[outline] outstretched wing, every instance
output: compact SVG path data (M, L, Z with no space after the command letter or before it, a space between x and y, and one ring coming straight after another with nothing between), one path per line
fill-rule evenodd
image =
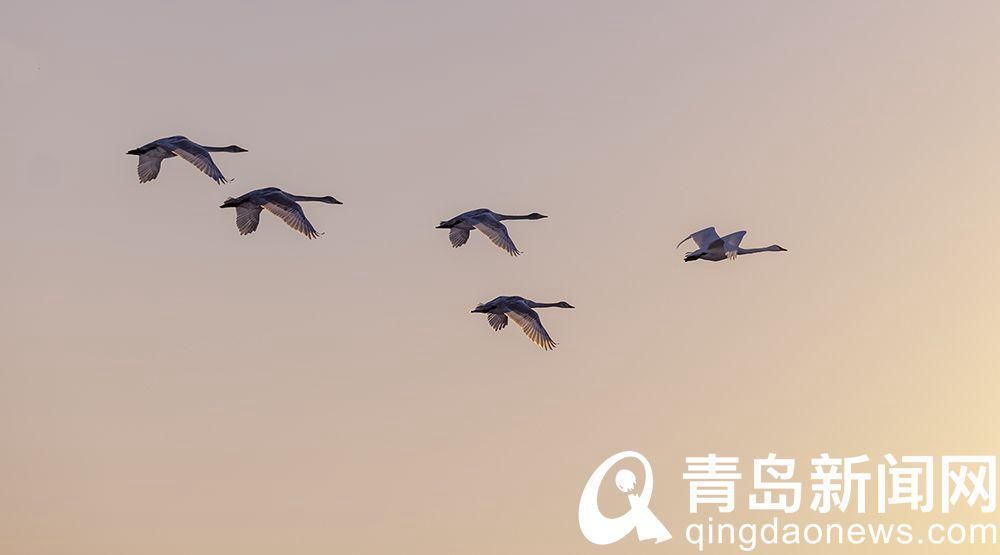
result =
M488 321L491 326L494 330L498 331L506 327L508 323L508 319L506 315L502 314L488 313Z
M746 234L746 230L742 231L739 231L728 235L722 238L726 253L735 253L739 248L741 242Z
M474 227L484 233L493 243L513 256L521 254L514 244L508 233L507 229L499 220L486 216L476 218Z
M691 234L676 245L678 247L689 239L692 239L700 249L705 249L712 243L720 238L714 227L709 227Z
M280 218L289 226L305 235L310 239L316 238L321 235L312 225L306 217L301 207L298 203L291 201L285 201L271 195L262 206L270 212Z
M745 231L736 232L714 241L704 249L705 251L724 256L730 259L735 259L737 255L740 242L746 233Z
M546 350L550 350L555 348L556 344L542 325L539 315L532 309L523 303L518 303L511 307L507 315L517 323L525 334L535 343L542 348Z
M223 175L212 159L209 152L199 145L187 139L179 139L172 142L173 152L179 156L192 164L219 184L227 183L227 179Z
M241 235L245 235L253 232L257 229L259 222L259 216L262 210L260 206L236 206L236 223Z
M449 238L453 247L456 248L465 244L469 238L470 234L470 230L457 227L452 227L449 232Z
M155 179L158 175L163 157L151 155L147 152L139 156L137 170L140 183L145 183Z

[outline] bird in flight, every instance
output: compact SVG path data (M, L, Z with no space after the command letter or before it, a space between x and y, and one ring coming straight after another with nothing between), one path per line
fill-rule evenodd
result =
M281 219L292 228L303 234L310 239L316 238L323 234L316 231L305 215L302 208L298 203L305 201L313 201L331 204L344 204L332 196L316 197L291 194L274 187L268 187L249 192L239 197L227 199L219 208L236 208L236 224L241 235L246 235L255 231L258 227L260 213L264 208Z
M539 314L533 309L550 307L567 308L576 308L564 301L553 303L538 303L519 296L500 296L484 304L479 305L470 312L487 314L488 322L494 330L498 331L504 328L508 323L508 319L512 319L520 326L522 330L532 341L545 350L554 349L557 345L542 325Z
M129 151L125 154L139 156L137 170L140 183L145 183L156 178L159 172L161 163L164 159L179 156L192 164L219 184L227 183L228 181L211 158L210 152L228 152L239 153L248 151L241 147L234 145L223 147L202 146L183 136L174 136L156 140L141 147Z
M501 222L505 220L535 220L548 217L538 213L533 213L526 215L508 215L500 214L484 208L466 212L449 220L443 221L436 227L440 229L449 229L449 238L453 247L457 248L465 244L469 238L471 230L477 229L486 235L493 243L513 256L521 254L511 239L507 229Z
M743 249L740 244L747 231L739 231L720 238L714 227L709 227L691 234L676 245L678 249L685 241L692 239L698 247L696 251L686 252L684 262L697 260L718 261L726 259L735 260L736 256L763 252L782 252L788 250L776 244L767 247Z

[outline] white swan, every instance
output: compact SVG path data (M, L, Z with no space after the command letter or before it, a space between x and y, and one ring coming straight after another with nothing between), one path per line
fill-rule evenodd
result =
M782 252L788 250L776 244L767 247L744 249L739 246L747 231L739 231L720 238L714 227L709 227L691 234L680 242L677 247L690 239L694 241L699 248L694 251L686 253L684 261L704 260L711 261L720 261L726 259L734 259L739 255L752 254L762 252Z
M182 136L174 136L156 140L141 147L129 151L125 154L139 156L137 173L141 184L155 179L159 172L162 160L179 156L192 164L219 184L227 183L227 180L211 158L210 152L247 152L247 150L235 145L220 147L202 146Z
M307 219L298 201L314 201L332 204L343 204L332 196L317 197L296 195L288 193L274 187L268 187L249 192L239 197L227 199L219 208L236 208L236 223L241 235L245 235L253 232L258 228L260 212L264 209L281 218L284 222L310 239L321 236Z
M449 236L452 246L456 248L465 244L469 238L471 230L478 229L488 237L493 243L513 256L521 254L510 237L506 227L500 222L504 220L535 220L548 217L538 213L533 213L526 215L507 215L496 213L488 209L478 209L463 213L449 220L443 221L436 227L440 229L450 229Z
M553 303L538 303L519 296L500 296L484 304L479 305L470 312L475 313L487 313L488 321L492 328L498 331L504 328L508 323L508 317L514 320L531 340L543 349L548 350L555 348L556 344L542 325L538 313L532 309L537 308L555 307L564 308L576 308L564 301Z

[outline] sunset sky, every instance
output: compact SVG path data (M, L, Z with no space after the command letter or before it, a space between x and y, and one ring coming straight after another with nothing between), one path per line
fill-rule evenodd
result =
M683 458L715 452L744 459L743 497L752 459L773 452L798 459L803 480L812 456L998 454L1000 259L992 243L1000 229L1000 4L989 2L170 2L7 2L0 9L0 245L4 319L0 319L0 551L11 555L445 553L549 555L693 552L684 544L591 546L576 521L579 495L593 468L616 451L639 450L652 462L657 480L651 507L668 526L688 521ZM255 234L241 238L223 200L266 185L305 195L334 195L343 205L308 204L305 212L324 237L310 242L267 213ZM239 144L250 152L214 155L231 184L219 186L180 159L167 160L157 180L139 185L131 149L175 133L209 145ZM471 308L500 294L575 305L541 313L558 349L544 353L512 325L498 334ZM550 218L508 225L523 255L512 259L479 234L454 250L437 222L478 207ZM745 229L744 247L780 244L789 250L716 263L683 263L679 239L711 224L722 234ZM910 545L878 553L944 553ZM947 552L992 553L994 546L953 548Z

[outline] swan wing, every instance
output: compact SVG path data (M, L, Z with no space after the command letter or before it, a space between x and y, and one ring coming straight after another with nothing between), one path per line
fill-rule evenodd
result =
M154 155L149 152L139 155L138 162L137 171L140 183L145 183L155 179L158 175L163 157Z
M488 317L488 322L494 330L498 331L506 327L508 323L508 317L504 314L489 313L487 317Z
M210 153L201 146L185 138L181 138L171 142L173 152L185 160L192 164L219 184L227 183L228 181L223 175L212 159Z
M465 244L469 238L471 230L458 227L452 227L449 232L449 238L453 247L456 248Z
M679 246L689 239L692 239L700 249L705 249L712 243L720 238L714 227L709 227L693 233L678 243L677 248Z
M555 348L556 344L542 325L539 315L532 309L523 303L516 303L508 309L507 315L517 323L525 334L536 344L545 350L550 350Z
M241 205L236 207L236 223L241 235L246 235L253 232L257 229L259 222L259 216L262 210L260 206L253 205L245 206Z
M311 239L321 236L315 229L306 217L300 205L296 202L287 202L282 200L280 196L269 195L262 204L263 208L280 218L288 225Z
M747 232L745 230L732 233L722 238L726 253L735 252L740 248L740 244Z
M725 256L726 258L735 259L738 253L739 245L747 231L739 231L713 241L706 250L713 253Z
M506 227L498 220L494 218L485 216L476 219L473 225L477 229L486 235L493 243L513 256L521 254L514 244L510 237Z

